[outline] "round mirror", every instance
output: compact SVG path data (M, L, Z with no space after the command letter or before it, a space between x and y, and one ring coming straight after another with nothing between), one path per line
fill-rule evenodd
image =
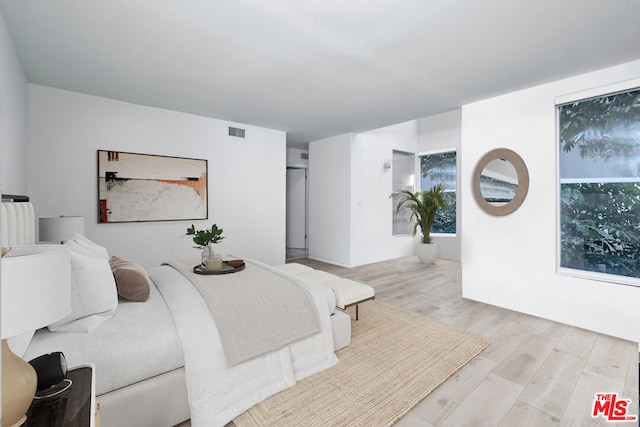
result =
M476 201L483 210L490 214L500 216L507 215L515 211L523 202L527 194L529 183L529 177L527 168L521 157L512 150L502 148L491 151L481 158L475 169L473 179L473 190Z
M517 173L514 166L505 159L493 159L484 168L480 176L480 190L484 199L493 206L503 206L513 200L517 191L518 185L518 180Z

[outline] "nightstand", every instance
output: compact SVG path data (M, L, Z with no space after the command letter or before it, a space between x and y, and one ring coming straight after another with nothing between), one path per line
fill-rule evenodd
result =
M68 370L67 377L74 382L69 389L56 396L46 399L33 401L27 413L27 420L23 427L100 427L99 413L96 408L95 385L95 366L91 364L82 364Z

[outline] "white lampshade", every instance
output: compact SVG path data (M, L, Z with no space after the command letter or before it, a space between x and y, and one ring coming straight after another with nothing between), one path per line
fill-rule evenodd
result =
M62 216L58 217L39 217L39 241L44 242L54 242L59 243L70 238L77 232L84 235L84 217L80 216Z
M26 413L37 389L37 374L32 366L11 351L6 339L26 332L30 332L50 324L62 318L71 312L71 269L69 249L61 245L13 246L6 255L1 258L0 269L0 333L2 340L2 427L22 425L26 419Z
M2 339L11 337L46 326L68 315L71 311L70 278L71 272L69 248L58 245L13 246L5 256L1 258L0 273L0 291L1 313L0 326Z

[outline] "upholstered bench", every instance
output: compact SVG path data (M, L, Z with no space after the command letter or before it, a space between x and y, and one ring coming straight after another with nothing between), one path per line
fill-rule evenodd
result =
M277 268L288 273L332 289L333 289L336 299L336 306L343 310L348 307L356 305L356 320L359 320L359 315L358 304L366 301L375 299L375 293L373 288L369 286L349 279L341 278L333 274L317 270L301 264L291 263L277 266Z
M308 266L302 264L294 263L288 263L274 266L280 270L294 275L301 272L310 271L314 270L314 269Z

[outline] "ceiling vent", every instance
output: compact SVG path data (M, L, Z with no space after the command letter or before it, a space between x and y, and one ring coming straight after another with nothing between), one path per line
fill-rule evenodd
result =
M229 127L228 130L229 137L230 136L242 138L245 138L245 129L237 128L233 127Z

